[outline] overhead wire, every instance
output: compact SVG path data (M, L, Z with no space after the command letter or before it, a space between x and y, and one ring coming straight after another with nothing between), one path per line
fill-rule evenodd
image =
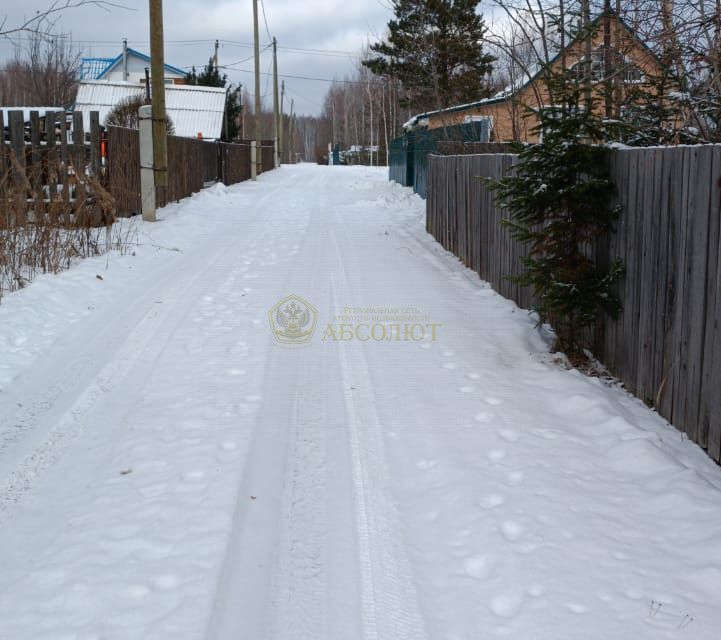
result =
M269 40L273 41L273 37L271 35L268 25L265 8L263 0L260 0L262 11L265 26L266 30Z

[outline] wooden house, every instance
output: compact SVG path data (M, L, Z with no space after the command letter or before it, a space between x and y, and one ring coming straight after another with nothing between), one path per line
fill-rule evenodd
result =
M613 71L614 117L623 117L622 105L628 105L641 87L653 91L650 79L664 73L660 61L623 20L614 14L603 14L592 22L589 36L572 41L549 61L549 66L554 72L562 69L564 64L569 70L587 74L588 40L590 38L592 84L597 98L607 94L602 90L608 88L607 64L610 50L616 63ZM497 142L516 141L537 142L539 135L534 131L539 121L533 110L553 103L544 81L544 74L539 64L533 71L529 69L515 87L508 88L489 98L417 115L406 124L406 128L412 130L418 128L435 129L480 120L488 120L491 128L491 140Z

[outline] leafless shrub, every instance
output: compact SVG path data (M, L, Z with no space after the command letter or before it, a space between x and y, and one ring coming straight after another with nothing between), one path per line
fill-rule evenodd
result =
M107 115L105 121L105 126L115 126L133 129L139 129L139 120L138 109L146 103L142 92L138 94L124 98L119 102L115 106ZM174 126L170 117L166 113L167 131L168 135L174 135Z
M4 293L22 288L40 273L56 273L69 267L78 259L100 255L111 250L125 252L135 241L134 221L127 220L116 223L115 201L98 180L90 176L76 176L66 191L53 188L38 189L39 180L32 167L27 170L12 155L9 164L0 171L0 299ZM59 176L68 170L61 164L45 168L49 175Z

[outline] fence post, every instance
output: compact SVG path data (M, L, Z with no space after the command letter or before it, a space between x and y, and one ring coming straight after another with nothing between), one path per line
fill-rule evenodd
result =
M251 157L251 178L253 181L257 180L257 146L256 141L252 140L251 143L251 151L250 149Z
M156 221L156 197L154 163L153 144L153 132L152 109L151 105L144 105L139 108L139 133L141 188L141 207L143 220L152 222Z

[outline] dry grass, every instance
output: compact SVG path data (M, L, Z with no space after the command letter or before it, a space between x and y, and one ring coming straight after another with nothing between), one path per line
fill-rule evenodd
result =
M25 169L12 156L4 170L0 172L0 298L8 292L23 288L39 274L60 272L82 258L100 255L110 250L125 251L136 241L133 220L123 219L116 221L115 200L94 177L83 175L73 175L61 163L45 163L42 176ZM65 188L57 187L62 180Z

